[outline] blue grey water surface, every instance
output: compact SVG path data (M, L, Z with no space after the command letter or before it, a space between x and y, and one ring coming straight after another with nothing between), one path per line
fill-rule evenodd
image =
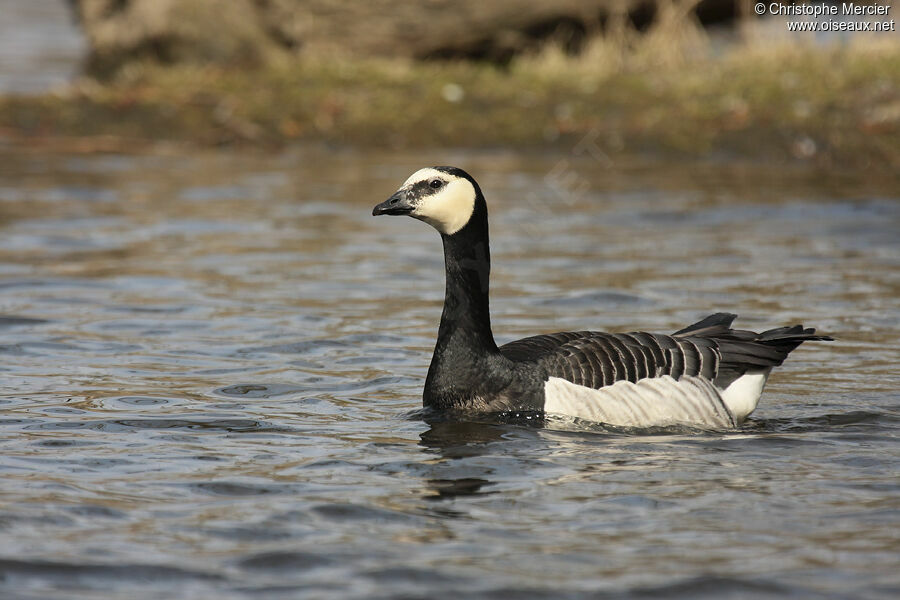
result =
M312 147L271 154L178 151L136 156L0 149L0 597L8 599L249 598L896 598L900 593L900 375L900 192L895 181L871 181L864 172L828 175L796 165L676 164L635 160L600 164L568 154L516 155L508 152L378 153ZM838 338L834 343L805 343L774 376L752 420L737 431L620 431L584 423L523 418L443 421L422 414L420 395L443 298L442 254L437 233L412 219L370 217L370 210L419 166L453 163L471 170L486 190L492 216L494 328L499 342L534 333L571 329L672 331L713 311L738 311L740 325L754 329L804 322Z
M0 94L35 94L63 88L79 70L87 52L87 45L84 34L78 28L73 7L75 3L68 0L0 0Z

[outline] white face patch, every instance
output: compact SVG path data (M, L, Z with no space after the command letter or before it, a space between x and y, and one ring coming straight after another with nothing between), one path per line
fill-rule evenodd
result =
M410 188L423 181L429 182L435 178L445 182L444 186L431 193L423 196L418 202L410 215L426 222L443 234L452 235L464 227L471 217L474 210L476 195L474 187L467 179L448 174L431 168L425 168L419 170L403 183L401 190Z

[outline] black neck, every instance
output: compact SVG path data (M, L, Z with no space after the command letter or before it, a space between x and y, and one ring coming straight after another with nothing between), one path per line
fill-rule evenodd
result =
M490 254L486 207L480 197L472 216L467 224L453 235L442 235L445 261L446 281L445 301L434 354L426 383L426 403L441 403L440 397L471 377L466 387L470 390L480 387L475 383L480 377L485 365L499 352L491 331L489 303Z
M490 250L486 223L479 235L471 235L481 228L472 228L476 231L465 231L471 226L471 222L463 230L452 236L443 235L446 279L445 300L437 342L454 340L456 344L463 343L474 351L497 351L490 325L489 302Z

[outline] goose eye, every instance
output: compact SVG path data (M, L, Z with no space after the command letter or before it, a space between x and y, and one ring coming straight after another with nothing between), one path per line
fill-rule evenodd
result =
M442 180L438 179L434 179L429 182L430 187L433 189L438 189L442 186L444 182Z

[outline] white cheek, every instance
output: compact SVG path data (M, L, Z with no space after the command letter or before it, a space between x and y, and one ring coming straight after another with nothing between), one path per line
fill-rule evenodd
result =
M443 234L452 235L464 227L471 217L474 210L475 198L475 192L473 186L467 180L459 179L450 182L438 193L424 197L412 213L412 215L430 224Z

